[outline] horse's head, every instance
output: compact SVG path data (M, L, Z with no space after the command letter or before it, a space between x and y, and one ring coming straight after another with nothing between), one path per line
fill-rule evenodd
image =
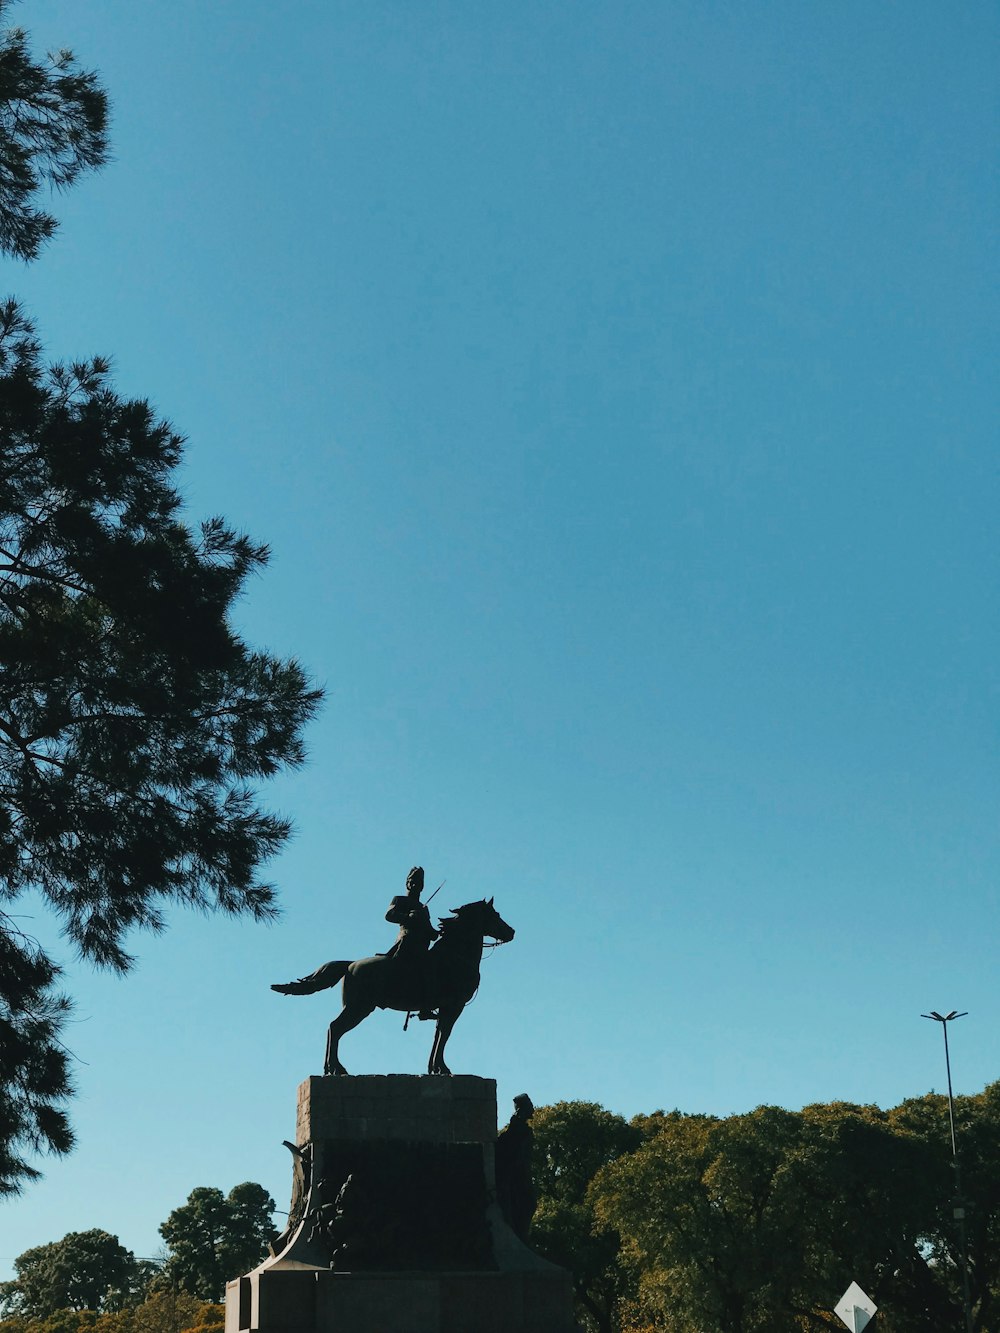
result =
M454 916L470 924L474 923L476 929L484 937L490 937L501 943L510 942L514 937L514 929L500 917L493 905L493 897L487 900L467 904L453 910Z

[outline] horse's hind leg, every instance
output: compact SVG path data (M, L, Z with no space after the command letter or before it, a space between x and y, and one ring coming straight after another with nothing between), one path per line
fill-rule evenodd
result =
M435 1034L428 1066L428 1074L450 1075L451 1071L444 1062L444 1052L446 1044L461 1010L446 1010L442 1007L439 1011L439 1016L436 1027Z
M347 1032L354 1028L373 1012L374 1004L365 1006L349 1008L345 1006L339 1016L329 1025L324 1071L324 1075L346 1075L348 1071L339 1060L338 1049L340 1038Z

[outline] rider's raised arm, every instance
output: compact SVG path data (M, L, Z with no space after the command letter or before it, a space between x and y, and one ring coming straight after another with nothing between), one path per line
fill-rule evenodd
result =
M385 915L385 921L398 925L403 923L410 906L408 898L401 896L394 896L391 901L389 908Z

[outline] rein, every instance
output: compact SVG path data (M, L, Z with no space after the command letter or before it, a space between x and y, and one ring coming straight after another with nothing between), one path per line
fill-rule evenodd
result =
M491 951L502 946L506 942L500 940L488 941L484 940L482 945L484 956L487 950ZM407 1031L411 1019L418 1016L419 1011L407 1011L404 1021L403 1028L403 1032ZM468 1007L475 999L478 995L480 987L478 986L464 1007Z

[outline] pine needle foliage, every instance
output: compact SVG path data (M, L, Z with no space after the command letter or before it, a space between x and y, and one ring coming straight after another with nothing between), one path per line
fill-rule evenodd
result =
M0 250L26 260L34 259L56 228L56 218L33 202L45 185L60 190L72 184L82 172L102 166L108 159L108 99L95 73L82 71L72 53L63 49L38 60L29 52L26 33L16 26L0 33ZM7 19L11 7L10 0L0 0L0 25Z
M125 938L134 927L160 931L168 903L270 920L275 912L273 887L259 878L259 867L289 837L289 822L259 807L251 783L303 761L302 728L321 702L300 664L251 649L232 628L229 614L247 579L267 562L268 549L214 517L194 529L183 521L171 477L182 456L183 439L144 402L117 396L104 359L46 367L32 325L14 301L0 305L0 914L0 1095L0 1192L16 1190L35 1173L22 1151L66 1151L72 1140L62 1105L71 1091L65 1054L57 1038L67 1003L57 994L58 966L20 932L10 904L28 891L42 896L81 958L124 974L132 964Z

